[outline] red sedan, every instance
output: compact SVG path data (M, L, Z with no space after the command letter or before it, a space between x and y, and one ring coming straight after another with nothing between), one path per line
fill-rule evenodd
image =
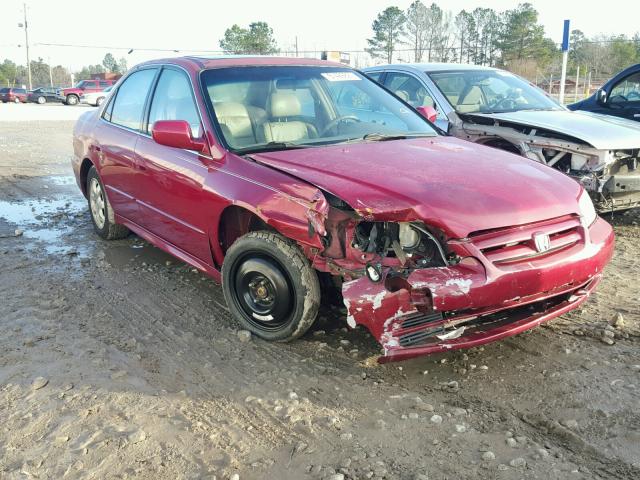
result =
M384 347L383 361L479 345L527 330L579 306L595 288L613 252L614 239L611 227L596 215L591 200L580 185L558 171L528 159L446 136L426 118L435 112L421 106L420 113L360 73L340 64L305 59L188 57L149 62L135 67L118 83L108 101L97 110L83 114L75 128L73 166L78 183L88 201L96 233L106 239L123 238L130 230L221 282L229 308L237 321L262 339L288 341L302 336L314 322L321 300L321 283L341 290L349 326L365 325Z

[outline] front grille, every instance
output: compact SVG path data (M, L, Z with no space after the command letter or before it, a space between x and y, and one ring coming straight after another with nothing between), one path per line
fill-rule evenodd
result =
M572 215L546 221L501 229L479 232L470 235L470 239L489 261L497 265L529 260L541 256L567 249L583 241L583 237L580 228L580 217ZM549 249L540 252L536 247L534 238L536 234L549 235Z
M439 321L443 319L443 314L440 312L433 312L429 313L418 313L408 316L403 320L401 324L401 328L406 329L430 323Z

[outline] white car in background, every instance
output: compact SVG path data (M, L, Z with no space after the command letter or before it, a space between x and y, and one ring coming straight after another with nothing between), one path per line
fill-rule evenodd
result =
M98 106L102 104L104 100L108 97L113 87L114 86L110 86L99 92L93 92L82 94L80 97L80 103L87 104L94 106Z
M524 79L503 70L481 66L431 63L390 65L365 68L364 72L413 107L433 107L437 112L436 125L449 134L462 139L506 150L545 164L562 171L580 182L589 193L600 213L640 206L640 124L634 121L586 112L571 112Z

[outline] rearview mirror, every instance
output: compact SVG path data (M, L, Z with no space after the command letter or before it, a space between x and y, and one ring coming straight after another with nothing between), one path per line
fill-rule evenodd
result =
M436 121L438 113L437 113L436 109L430 106L420 106L416 107L416 109L422 116L426 118L429 122L433 123Z
M199 152L204 151L206 145L204 141L200 139L193 139L190 125L187 121L181 120L161 120L154 123L152 130L152 137L156 143L166 146L183 149L192 150Z

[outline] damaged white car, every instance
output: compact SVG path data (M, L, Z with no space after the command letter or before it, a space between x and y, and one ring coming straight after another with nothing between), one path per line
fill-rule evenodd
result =
M597 208L601 213L640 206L640 172L638 165L640 154L640 124L615 117L568 110L524 79L505 71L488 67L454 64L401 64L366 68L364 72L413 107L434 107L438 114L434 124L455 137L513 152L561 170L581 183L590 194Z

